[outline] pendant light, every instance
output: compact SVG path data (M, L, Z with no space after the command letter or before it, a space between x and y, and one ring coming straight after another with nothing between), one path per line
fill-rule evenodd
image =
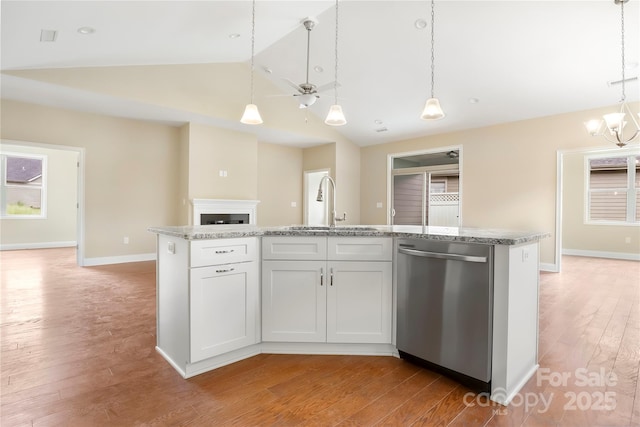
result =
M434 93L434 20L435 22L434 0L431 0L431 97L426 102L421 118L425 120L438 120L446 116L440 105L438 98L435 98Z
M334 90L334 105L332 105L325 120L325 124L332 126L341 126L346 124L347 122L341 107L338 103L338 96L337 92L338 82L338 27L339 11L338 0L336 0L335 13L336 11L335 34L335 67Z
M252 0L252 22L251 45L251 70L250 91L251 95L250 102L246 107L243 115L240 121L245 124L255 125L264 123L258 110L257 105L255 105L253 100L254 94L254 56L255 34L255 0Z
M640 127L634 116L625 101L626 97L625 88L625 52L624 5L628 0L614 0L614 3L620 5L621 13L621 96L620 102L621 106L619 112L615 112L603 115L603 120L591 120L584 123L587 130L592 136L601 136L620 147L624 147L628 143L633 141L640 133ZM632 127L625 136L624 127L628 124L624 117L629 114ZM640 118L640 113L637 114Z

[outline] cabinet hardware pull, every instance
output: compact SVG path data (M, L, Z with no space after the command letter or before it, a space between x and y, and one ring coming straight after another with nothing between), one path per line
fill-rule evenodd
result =
M320 270L320 285L323 286L323 278L324 274L323 269L322 267Z
M330 271L330 286L333 286L333 268L331 268Z
M231 269L226 269L216 270L216 273L223 273L230 272L236 270L233 268L229 268Z
M234 252L234 250L232 249L230 250L216 250L215 253L218 254L225 254Z

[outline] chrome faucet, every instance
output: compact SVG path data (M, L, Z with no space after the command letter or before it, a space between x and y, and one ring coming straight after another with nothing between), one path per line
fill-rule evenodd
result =
M336 204L336 186L335 181L328 175L326 175L321 178L319 185L317 197L317 202L323 202L323 191L322 187L325 180L328 180L331 184L333 188L333 203L332 207L333 209L331 213L331 220L330 227L336 227L336 221L346 221L346 211L341 219L337 217Z

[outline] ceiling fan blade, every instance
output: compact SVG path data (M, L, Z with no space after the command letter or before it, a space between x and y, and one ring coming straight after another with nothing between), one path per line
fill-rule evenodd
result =
M321 92L333 89L334 87L335 81L332 81L332 82L322 85L316 88L316 92ZM338 89L339 88L342 87L341 86L339 82L337 84Z
M282 80L295 89L299 92L299 93L304 94L304 92L300 87L299 85L286 78L283 78Z

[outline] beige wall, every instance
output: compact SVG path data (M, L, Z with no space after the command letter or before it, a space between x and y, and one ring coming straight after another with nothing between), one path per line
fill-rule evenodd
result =
M221 123L237 123L250 97L249 83L250 67L245 63L221 63L217 64L184 64L40 69L2 71L3 73L78 89L94 93L205 116L213 118ZM284 131L317 141L347 141L335 128L324 124L322 119L298 107L291 97L270 95L283 93L268 79L260 73L255 73L254 80L255 95L264 123L260 127Z
M258 195L257 175L258 163L258 154L256 137L250 134L232 131L209 126L191 123L189 127L189 199L197 198L210 199L243 199L256 200ZM227 176L220 176L220 170L226 171Z
M619 107L615 106L588 111L578 112L414 139L361 148L361 219L364 224L386 224L387 196L387 154L458 145L463 147L461 170L462 180L462 226L469 227L500 228L546 231L551 233L551 237L541 241L541 263L555 264L555 226L557 151L579 148L600 147L605 143L602 139L590 137L584 129L583 122L590 118L600 116ZM375 209L377 201L383 202L384 209Z
M564 153L563 158L563 223L562 248L575 251L596 252L607 252L627 254L640 254L640 227L632 226L599 225L585 224L585 196L588 183L585 177L585 157L589 152L580 151ZM619 149L607 151L613 155L621 154ZM629 237L629 244L624 240Z
M176 201L178 206L177 224L192 224L192 206L189 200L189 139L190 125L187 123L180 127L179 138L178 176L178 196Z
M0 219L0 244L4 247L30 247L30 245L43 246L67 246L75 244L77 237L77 170L78 152L70 150L52 149L40 146L22 145L15 146L4 140L0 150L4 153L36 154L46 156L46 219Z
M259 201L257 223L262 226L302 224L303 201L302 197L303 193L303 149L294 147L263 143L258 143L258 197ZM295 207L291 206L292 202L296 203Z
M178 173L176 165L179 154L179 129L164 125L45 107L2 99L1 108L2 127L0 136L4 139L80 147L85 147L85 258L112 257L155 252L155 236L145 230L150 226L175 224L178 219L176 196L178 192ZM123 244L123 236L129 236L130 244Z
M335 176L337 191L337 212L338 216L342 216L343 211L347 213L347 219L343 224L360 224L360 147L348 142L337 142L336 147L335 161L336 167L335 172Z
M303 149L303 170L308 171L324 169L330 169L330 174L335 180L336 166L336 143L331 143Z

